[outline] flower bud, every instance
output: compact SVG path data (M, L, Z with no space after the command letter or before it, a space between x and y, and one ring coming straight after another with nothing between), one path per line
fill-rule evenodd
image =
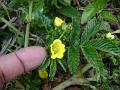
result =
M38 73L40 77L40 78L44 79L48 78L48 73L46 69L40 69L39 68Z
M113 36L110 32L106 34L106 38L110 39L114 39L115 38L114 35Z
M62 25L64 21L61 19L57 17L56 17L54 21L54 25L58 27Z

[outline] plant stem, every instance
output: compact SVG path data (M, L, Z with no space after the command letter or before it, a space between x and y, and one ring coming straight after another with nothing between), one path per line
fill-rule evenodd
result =
M11 28L14 30L10 30L13 32L17 34L22 36L22 33L15 27L14 26L12 23L3 18L0 18L2 21L3 22Z
M90 85L88 80L86 79L79 78L72 76L72 77L60 84L52 89L50 90L63 90L68 87L72 85L81 85L90 87L92 90L99 90L94 86Z
M59 39L61 39L66 32L67 30L66 28L60 36Z
M26 31L25 38L25 42L24 47L28 47L29 43L29 37L30 27L30 23L28 23L26 27Z
M79 77L81 75L78 75L81 73L79 73L75 75L74 75L70 78L69 79L64 81L64 82L61 83L57 86L50 90L63 90L67 87L71 86L72 85L81 85L90 87L92 90L99 90L94 86L90 85L89 80ZM88 63L86 66L82 68L81 72L84 73L90 69L91 67L90 63L89 65Z
M81 72L84 73L89 70L92 66L90 64L86 64L82 69Z
M59 39L61 39L66 32L67 30L68 25L67 27L66 23L64 23L63 25L62 23L62 28L63 32L60 36Z
M1 5L5 11L7 16L8 16L9 21L10 19L9 13L6 6L1 2L0 3Z
M33 1L31 0L29 3L29 9L28 22L26 28L25 38L25 42L24 47L28 47L29 43L29 38L30 30L30 26L32 15L32 11Z
M66 31L64 31L59 38L60 40L62 38Z

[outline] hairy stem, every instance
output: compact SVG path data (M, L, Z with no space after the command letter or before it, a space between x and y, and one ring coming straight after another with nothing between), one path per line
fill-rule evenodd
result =
M33 1L30 1L29 4L29 9L28 22L26 28L25 38L25 42L24 47L28 47L29 43L29 38L30 30L30 26L32 15L32 11Z

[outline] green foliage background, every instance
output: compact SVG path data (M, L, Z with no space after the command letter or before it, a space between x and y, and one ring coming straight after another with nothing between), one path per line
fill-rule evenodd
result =
M56 76L57 70L62 68L65 73L69 73L68 77L74 75L85 76L81 78L89 81L91 86L92 85L98 88L101 86L106 90L119 90L120 87L116 86L111 87L111 82L115 82L116 84L120 84L120 47L120 42L119 38L115 35L115 40L108 39L104 36L109 32L113 32L111 25L117 25L120 16L115 16L111 11L107 10L108 3L113 0L91 0L88 4L87 3L82 11L79 6L73 4L73 0L11 0L5 3L1 1L0 14L0 26L1 24L0 32L0 36L1 54L5 54L13 51L23 47L35 45L43 46L47 48L48 52L48 56L45 61L38 69L33 71L30 73L17 78L17 79L10 82L3 88L12 88L15 87L15 82L19 82L25 89L34 90L38 87L43 85L46 80L41 79L38 74L37 70L45 68L49 71L49 77L47 80L52 81ZM66 52L62 60L52 60L50 57L50 46L54 40L60 37L63 32L65 32L61 39L66 46ZM87 65L94 70L94 76L89 79L86 78L89 78L80 71ZM59 27L55 27L53 22L54 22L55 17L61 17L65 22L64 26ZM111 71L107 65L108 62L111 65L112 69ZM82 61L85 61L84 67L80 66ZM14 22L11 21L12 18L16 18L18 19ZM9 26L5 28L2 27L5 25ZM95 84L91 83L93 82L98 82ZM32 8L32 11L29 9ZM9 83L11 86L9 87Z

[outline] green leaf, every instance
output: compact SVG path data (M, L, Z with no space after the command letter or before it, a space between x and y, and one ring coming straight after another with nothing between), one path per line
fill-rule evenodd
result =
M65 6L70 6L71 2L71 0L58 0L59 2Z
M111 87L110 87L108 82L106 80L105 82L104 80L103 85L104 90L111 90Z
M97 49L114 55L120 56L120 48L115 45L111 40L105 39L96 39L92 40L88 43L93 46Z
M117 20L115 16L109 11L103 11L100 13L100 17L101 16L106 20L110 21L111 22L117 22Z
M81 24L83 24L87 22L89 20L94 16L96 15L96 13L103 9L106 5L108 0L92 0L94 1L86 6L84 11L83 12L81 20Z
M33 26L38 25L36 26L43 27L43 25L46 29L51 26L51 21L47 16L43 14L41 10L37 9L36 10L32 12L32 24Z
M50 59L45 59L45 60L41 66L39 67L43 68L47 68L50 64Z
M104 64L103 64L101 56L99 55L95 48L89 45L85 45L87 46L81 46L82 51L84 55L87 60L93 67L97 72L98 73L103 74L104 70Z
M49 76L52 80L53 77L54 79L55 73L56 75L57 65L55 60L51 60L50 69Z
M101 25L102 25L101 21L97 21L96 18L94 18L88 22L86 26L84 31L81 36L81 43L83 43L83 44L88 41L91 37L91 36L95 35L99 30L100 32Z
M10 0L10 4L9 2L8 7L11 8L15 7L15 8L21 5L22 4L26 5L27 7L29 0Z
M101 24L100 30L104 30L108 32L111 32L110 24L107 22L103 21Z
M66 69L64 64L62 60L57 60L58 62L65 72L66 72Z
M40 0L42 1L36 0L35 0L33 6L34 4L33 11L35 10L42 11L43 11L43 9L45 5L44 1L45 3L45 0Z
M80 57L79 44L80 40L79 39L80 31L79 20L76 18L72 18L72 20L73 30L71 31L70 40L70 45L68 51L68 66L71 73L72 74L76 72L78 68Z
M75 17L80 14L78 13L80 12L76 11L78 10L73 7L69 6L70 7L63 7L59 9L59 12L64 15L68 17L72 17L70 18Z
M52 5L54 5L58 8L59 8L58 4L58 0L52 0ZM50 0L50 2L51 2L51 1Z
M46 39L45 41L47 42L45 42L47 46L51 45L51 43L52 43L54 39L53 35L48 35L47 34Z

